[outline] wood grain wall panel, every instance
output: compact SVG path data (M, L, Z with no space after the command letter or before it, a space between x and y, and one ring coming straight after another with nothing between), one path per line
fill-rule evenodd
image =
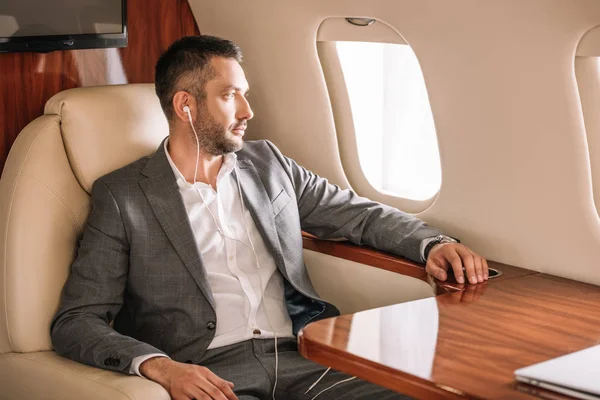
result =
M30 122L42 114L44 105L48 98L62 90L78 86L78 80L72 56L66 52L56 52L47 54L28 53L0 54L0 171L2 170L11 146L20 131Z
M160 55L172 42L181 37L200 34L187 1L183 0L129 0L128 6L129 30L129 46L121 51L123 62L126 67L126 71L129 83L145 83L154 82L154 66Z
M103 49L60 51L45 54L29 53L0 53L0 173L3 168L10 149L19 132L30 122L42 114L44 105L49 98L60 91L75 87L127 83L146 83L154 81L154 66L159 56L174 40L187 35L196 35L200 33L186 0L128 0L128 18L129 40L128 47L123 49Z

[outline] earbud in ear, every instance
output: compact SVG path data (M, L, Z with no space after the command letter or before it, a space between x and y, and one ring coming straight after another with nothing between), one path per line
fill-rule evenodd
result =
M192 118L189 106L186 105L181 109L187 114L190 124L194 125L193 124Z

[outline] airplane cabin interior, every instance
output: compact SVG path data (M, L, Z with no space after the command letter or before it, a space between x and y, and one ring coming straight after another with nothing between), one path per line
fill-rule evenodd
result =
M325 240L303 231L301 238L308 276L320 298L336 306L342 315L308 324L297 336L299 351L306 359L417 399L600 399L598 353L544 370L550 379L527 375L528 367L596 348L600 337L600 0L202 0L18 1L0 0L0 385L0 399L171 399L166 389L147 379L77 363L54 352L49 330L90 212L92 186L97 179L154 152L170 130L154 89L155 63L172 42L189 35L212 35L234 41L243 50L242 66L250 88L248 101L254 113L243 140L267 140L300 165L341 188L411 214L460 241L486 259L497 275L479 284L458 283L452 275L444 282L427 274L424 264L346 240ZM74 12L75 4L90 13L87 21ZM49 20L59 21L45 31L39 27ZM110 13L100 3L115 5ZM60 29L76 36L58 36Z

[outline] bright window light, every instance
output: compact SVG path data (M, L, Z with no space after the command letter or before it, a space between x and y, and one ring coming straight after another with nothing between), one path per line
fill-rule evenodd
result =
M424 200L432 197L439 191L441 183L441 169L436 134L431 110L422 73L416 56L409 45L359 42L336 42L337 49L350 100L361 168L371 185L379 191L400 197L416 200Z

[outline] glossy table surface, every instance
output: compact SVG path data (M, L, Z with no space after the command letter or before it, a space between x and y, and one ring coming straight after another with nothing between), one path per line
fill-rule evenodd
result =
M533 398L522 390L533 389L525 385L517 385L512 372L516 369L595 345L600 343L600 287L544 275L530 271L483 284L455 287L454 291L436 297L370 310L320 321L307 326L299 335L300 351L306 358L420 399L465 398L506 399Z

